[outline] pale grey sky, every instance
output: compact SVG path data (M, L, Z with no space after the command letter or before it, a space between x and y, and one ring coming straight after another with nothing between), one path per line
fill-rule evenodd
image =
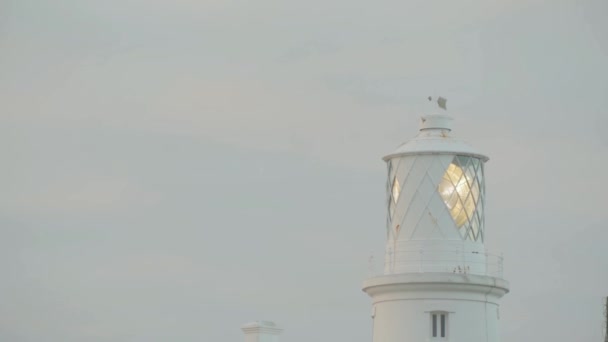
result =
M601 0L320 1L68 0L0 0L0 176L4 180L0 200L0 340L13 342L242 341L241 324L254 319L271 319L285 327L284 342L371 340L370 301L360 288L367 271L368 254L383 250L385 165L379 158L416 134L426 95L447 96L449 112L456 119L454 133L492 157L487 166L487 247L504 253L506 274L512 291L504 298L501 311L502 341L600 341L603 297L608 295L607 200L608 134L608 2Z

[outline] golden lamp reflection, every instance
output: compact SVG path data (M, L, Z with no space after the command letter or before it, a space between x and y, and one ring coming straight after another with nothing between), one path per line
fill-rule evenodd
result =
M442 180L438 186L438 190L442 198L449 210L454 221L459 228L463 226L467 221L472 219L472 215L474 214L479 196L480 191L479 184L474 179L474 175L469 172L464 172L462 168L452 162L449 166L444 175Z

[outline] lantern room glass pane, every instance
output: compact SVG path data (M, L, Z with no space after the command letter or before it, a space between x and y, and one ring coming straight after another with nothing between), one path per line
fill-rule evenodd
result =
M400 193L400 186L399 182L396 177L393 182L392 191L392 197L395 204L397 203Z
M461 236L466 239L470 239L474 241L483 238L481 232L483 228L482 224L483 220L483 162L476 158L465 156L455 156L451 163L447 168L443 177L437 189L453 219L456 226L461 232Z
M472 220L471 225L472 231L476 240L478 239L479 235L479 230L480 224L478 219L476 215L475 215Z

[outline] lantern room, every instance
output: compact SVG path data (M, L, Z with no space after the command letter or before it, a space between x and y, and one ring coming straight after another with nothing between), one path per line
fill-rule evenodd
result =
M419 133L416 137L398 147L395 151L384 158L387 163L387 241L385 261L385 273L396 273L413 271L434 272L450 272L454 267L470 271L485 272L484 248L484 200L485 196L484 173L484 163L489 159L463 141L451 136L451 118L444 115L429 115L421 118ZM459 261L465 254L471 260L467 264Z

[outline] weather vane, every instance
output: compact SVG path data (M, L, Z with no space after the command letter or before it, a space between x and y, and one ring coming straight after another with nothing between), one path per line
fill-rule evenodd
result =
M444 97L439 96L436 101L439 107L445 110L447 110L447 105L446 107L447 99L443 98ZM429 96L428 99L430 101L432 101L433 100L431 96Z

